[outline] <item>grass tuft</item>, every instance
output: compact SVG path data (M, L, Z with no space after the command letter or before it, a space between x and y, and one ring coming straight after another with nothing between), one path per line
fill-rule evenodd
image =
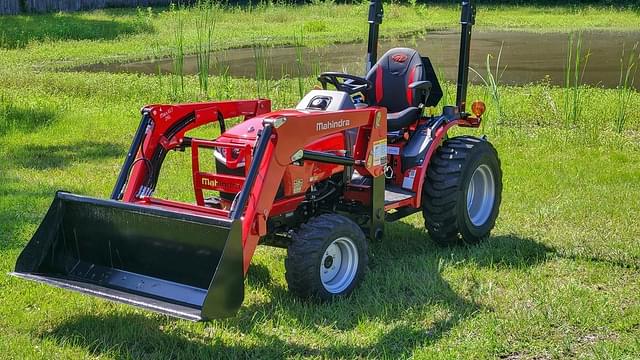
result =
M565 122L565 127L576 127L582 115L583 97L583 79L587 66L590 52L583 54L582 44L583 46L582 33L571 33L569 36L565 68L565 96L564 100Z
M198 75L200 95L203 98L209 98L209 75L211 59L213 48L213 34L215 27L217 6L210 0L199 0L196 4L196 11L200 13L195 19L195 24L197 36L197 54L196 58L197 62Z
M501 103L500 82L502 76L507 69L507 65L501 68L501 61L504 43L502 43L497 56L495 68L493 72L491 61L492 55L487 53L486 62L486 72L485 76L481 75L478 71L470 67L470 70L476 74L481 80L484 83L486 91L489 94L492 101L490 108L495 108L495 114L494 125L502 125L505 118L503 107ZM485 127L484 121L482 125L483 131ZM488 120L486 116L484 120ZM491 113L486 115L491 115Z
M635 77L637 72L638 62L640 59L640 52L638 52L639 43L636 43L625 59L625 48L623 48L620 60L620 75L619 84L617 88L618 92L618 108L617 115L615 119L615 128L616 132L621 133L623 132L629 115L630 106L630 102L635 91L633 87L635 82Z
M254 52L255 70L256 92L256 96L260 98L263 97L268 98L270 93L270 83L269 64L269 60L271 52L269 48L260 43L261 44L256 44L253 48Z
M171 95L172 99L177 100L181 99L184 95L185 87L184 75L185 39L185 15L184 17L185 8L181 5L176 5L172 4L170 8L173 19L174 33L173 35L174 43L172 58L173 72L171 76Z
M296 52L296 74L298 81L298 94L301 99L304 95L305 89L303 83L304 74L305 70L304 55L305 44L304 35L305 33L303 28L299 32L294 35L294 44Z

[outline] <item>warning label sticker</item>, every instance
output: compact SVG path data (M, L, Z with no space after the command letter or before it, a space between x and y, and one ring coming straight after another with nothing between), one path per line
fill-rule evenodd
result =
M409 190L413 189L414 180L416 175L416 171L417 170L413 169L408 172L408 173L403 180L402 188Z
M384 139L374 142L372 153L373 162L373 166L379 166L386 165L387 159L387 143L386 139Z
M295 179L293 183L293 193L298 193L302 192L303 182L303 180L301 179Z

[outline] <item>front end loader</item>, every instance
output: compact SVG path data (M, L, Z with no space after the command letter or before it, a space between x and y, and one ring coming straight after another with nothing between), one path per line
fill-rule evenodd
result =
M384 238L384 224L421 211L430 237L439 244L474 243L487 237L495 224L501 200L502 175L496 150L484 139L467 136L448 138L447 131L454 126L479 127L485 104L475 101L467 113L466 98L471 31L476 12L470 1L462 1L462 33L456 105L443 106L442 115L426 115L424 108L438 106L443 93L429 59L408 48L393 48L377 59L378 28L383 19L382 1L373 0L369 10L369 42L365 77L335 72L322 73L318 78L323 88L310 91L294 109L272 111L269 99L146 106L110 199L105 200L59 191L38 229L19 256L12 275L194 321L232 316L240 308L244 297L244 280L258 244L287 248L286 277L290 291L301 297L328 300L350 294L364 278L368 263L367 242ZM165 157L173 151L190 153L195 203L189 203L153 197ZM210 123L218 123L222 134L214 139L190 137L187 132ZM240 117L243 121L227 129L228 119Z

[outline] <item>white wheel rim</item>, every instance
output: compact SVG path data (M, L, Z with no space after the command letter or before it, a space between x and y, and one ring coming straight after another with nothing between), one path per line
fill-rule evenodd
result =
M347 289L354 279L357 273L359 258L356 244L349 237L340 237L332 242L326 249L321 260L320 267L320 275L322 284L327 291L334 294L340 293Z
M494 206L495 198L495 182L493 174L488 165L482 163L474 172L469 183L467 190L467 212L471 222L475 226L480 226L484 225L491 215Z

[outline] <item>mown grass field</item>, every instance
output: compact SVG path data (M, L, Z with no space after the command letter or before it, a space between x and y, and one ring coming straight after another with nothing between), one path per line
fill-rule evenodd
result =
M52 70L72 64L151 56L152 40L171 47L171 29L164 27L166 14L155 10L151 22L130 10L106 10L79 14L0 18L0 33L5 33L0 56L0 307L0 359L105 358L356 358L492 358L515 359L593 358L640 358L640 141L640 93L632 93L627 123L621 135L613 130L618 97L616 90L584 88L582 116L575 124L564 124L563 89L542 84L499 88L504 116L499 118L485 88L472 86L470 98L486 98L489 109L484 130L499 151L504 173L503 204L495 231L485 243L474 247L439 248L430 241L419 214L388 226L384 239L370 244L370 267L366 280L352 297L329 304L302 303L287 292L283 264L286 251L260 247L246 281L246 301L236 318L205 323L190 323L8 277L24 244L29 240L58 189L107 198L138 122L142 104L170 101L168 80L151 76L62 72ZM245 46L270 33L272 43L289 42L297 28L312 20L328 24L318 41L362 39L363 6L321 6L276 7L253 10L225 9L217 28L217 47ZM538 30L618 26L634 29L639 13L625 10L514 7L481 9L478 20L481 26ZM425 13L442 12L442 17L429 17L426 25L409 7L391 6L383 29L389 36L456 23L455 8L421 8ZM158 194L187 200L191 198L188 153L171 153L162 175ZM212 90L224 86L230 97L254 97L258 91L254 80L212 78ZM275 107L290 106L297 102L297 79L287 79L270 83ZM187 98L198 91L197 78L187 77ZM114 30L113 24L133 24L133 31ZM23 22L21 35L12 35L14 21ZM32 39L25 44L17 45L20 36ZM314 81L305 78L304 87L311 88ZM50 29L64 29L57 38ZM406 14L409 25L401 25Z

